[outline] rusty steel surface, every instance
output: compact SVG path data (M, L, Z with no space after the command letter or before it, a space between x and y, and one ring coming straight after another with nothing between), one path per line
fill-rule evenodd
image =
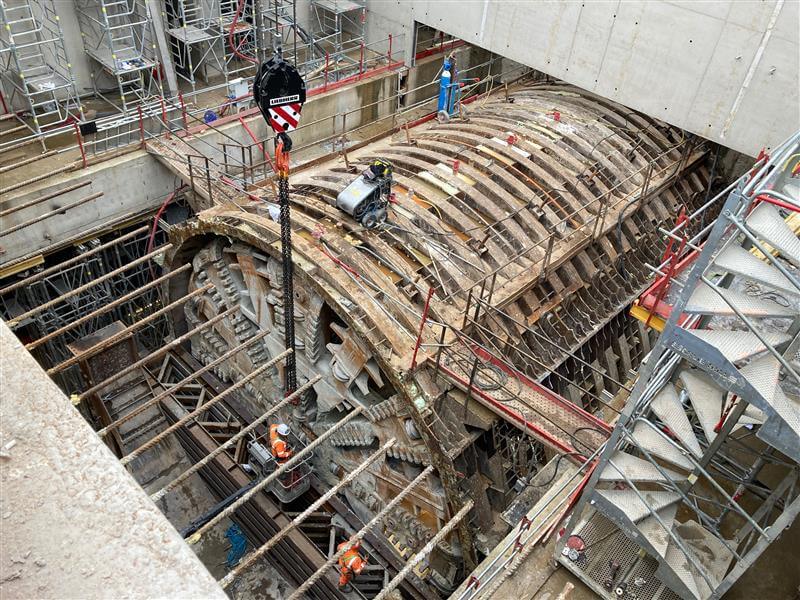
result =
M311 396L286 417L315 436L357 406L366 409L342 435L331 438L331 458L346 472L358 465L369 448L396 437L391 464L374 465L348 498L363 520L377 511L386 495L408 483L420 465L434 465L437 475L395 516L400 554L422 546L472 495L461 454L476 441L459 412L443 410L440 401L454 386L472 397L469 401L561 453L587 456L607 438L609 428L602 420L536 383L636 297L660 248L658 227L670 223L681 207L701 203L707 180L704 149L677 129L565 85L521 85L512 91L513 103L490 96L471 105L469 119L423 125L348 151L347 160L319 161L290 175L291 188L298 381L323 373ZM271 191L237 193L211 170L188 177L179 147L192 141L171 139L156 150L192 188L197 217L171 230L170 269L192 264L191 272L169 280L171 298L211 285L213 289L173 312L177 335L237 305L242 316L192 342L192 353L205 364L263 329L273 333L226 368L221 377L235 381L282 349L283 306L280 278L280 225L270 216ZM377 157L394 165L394 198L386 225L369 231L334 206L337 195ZM439 546L444 558L473 566L473 524L464 519L455 528L462 553L446 543ZM263 390L281 388L277 370L247 388L255 412L263 412L272 402ZM503 372L502 386L486 386L486 369L498 373L492 354L514 369ZM476 367L464 340L479 340L484 353ZM321 478L331 487L339 480L329 472L330 461L322 463ZM428 290L434 289L428 321L419 329ZM419 334L422 360L409 370Z
M410 145L403 134L377 142L348 154L349 163L362 166L375 157L385 157L395 165L396 197L387 227L369 232L333 206L337 194L354 176L338 159L292 175L294 244L299 275L324 288L326 294L347 299L356 308L346 307L362 336L381 346L395 369L402 369L418 327L421 297L433 286L432 316L453 326L459 322L469 289L494 273L498 273L492 304L519 313L528 328L576 292L592 294L585 267L626 253L644 232L627 224L635 211L627 210L622 240L616 237L617 218L647 182L653 209L646 208L652 221L663 221L704 184L704 175L683 181L698 168L702 151L681 155L688 145L680 131L568 86L536 86L514 91L513 105L492 97L477 103L468 120L414 128ZM202 213L178 235L187 239L196 233L214 232L234 236L272 252L280 230L263 205L240 193L235 207L230 204L231 187L222 186L226 192L218 204ZM551 114L555 106L561 115L557 122ZM453 171L453 160L461 162L457 173ZM537 287L550 289L536 295Z

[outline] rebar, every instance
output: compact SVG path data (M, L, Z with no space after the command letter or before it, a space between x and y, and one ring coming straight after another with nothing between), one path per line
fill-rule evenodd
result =
M14 318L6 323L12 328L16 327L20 322L49 308L71 297L86 291L94 286L120 274L129 269L145 262L171 249L173 244L166 244L151 252L98 278L93 280L50 301L36 307Z
M391 438L385 444L366 459L355 469L326 492L282 529L275 534L259 548L251 553L219 582L223 588L227 588L237 576L297 527L311 514L323 505L342 488L350 484L374 462L383 456L388 449L395 444L396 438Z
M64 194L86 186L91 184L92 180L86 180L40 197L0 211L0 217L6 216L15 212L54 198Z
M405 567L387 584L374 600L385 600L390 593L395 590L411 571L429 554L433 551L434 547L448 535L459 523L473 507L473 500L467 500L463 507L457 512L427 544L409 560Z
M244 377L211 399L177 421L165 430L152 438L142 445L120 459L121 465L126 465L149 449L155 446L169 435L184 425L223 400L233 392L243 387L252 380L279 362L289 354L290 350L286 350L263 365L254 370Z
M90 320L121 305L144 292L155 287L178 274L182 273L192 268L192 264L188 263L174 270L151 281L139 288L87 314L36 340L25 345L25 348L30 351L37 347ZM67 263L63 263L57 267L62 266ZM0 295L1 293L6 290L0 290ZM86 255L82 256L77 258L82 258ZM100 250L99 246L96 250Z
M208 291L213 288L213 284L210 283L180 298L127 327L117 333L95 345L79 355L74 356L54 366L47 370L48 375L52 375L72 366L97 354L117 343L133 336L135 331L148 324L164 314L191 299Z
M356 533L347 540L346 546L339 550L332 556L310 577L298 588L291 594L287 600L298 600L309 589L324 575L326 570L335 564L339 558L343 555L348 547L362 540L371 529L380 522L396 507L420 484L434 471L434 466L428 466L412 481L401 491L378 513L365 525Z
M6 236L56 215L64 213L69 210L85 204L89 202L97 199L103 196L105 192L97 192L95 193L67 204L62 207L54 209L38 216L13 226L6 230L0 232L0 237Z
M213 326L223 319L233 314L239 310L239 306L237 305L227 310L218 314L178 337L165 344L159 349L132 363L105 379L95 384L88 389L82 392L79 397L82 400L92 394L108 386L116 381L120 381L124 376L163 356L171 350L177 347L193 336Z
M362 413L364 407L358 406L350 413L329 428L308 445L301 449L291 458L280 466L272 473L257 484L240 498L204 525L188 539L188 543L193 544L200 540L203 534L224 519L230 517L234 512L282 474L300 463L305 455L329 438L344 425Z
M214 450L156 492L150 495L151 499L155 502L159 500L178 485L184 481L190 476L202 468L222 452L232 447L237 442L252 431L258 426L294 400L299 397L316 383L322 379L322 375L317 375L301 386L294 392L285 398L247 426L238 432L223 444L214 449Z
M113 430L142 412L178 390L189 382L196 379L217 366L247 346L259 340L268 335L269 331L263 331L239 345L229 350L225 353L195 372L191 373L175 384L152 398L97 432L100 437L103 437Z

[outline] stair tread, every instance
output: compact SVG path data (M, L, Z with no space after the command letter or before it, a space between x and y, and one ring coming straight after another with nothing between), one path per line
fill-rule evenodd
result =
M770 354L753 361L741 369L741 373L775 411L796 433L800 436L800 409L797 404L784 393L779 382L779 377L781 364L775 357Z
M596 489L595 492L607 503L622 513L632 523L636 524L643 520L651 515L651 511L656 512L678 502L681 497L677 492L663 491L637 491L632 489L620 490L608 490ZM645 500L640 499L639 493Z
M637 445L645 449L652 454L661 458L669 462L674 465L687 470L692 470L693 466L690 460L671 444L649 426L639 421L635 426L631 436Z
M696 415L709 443L716 437L714 429L719 422L722 414L725 395L723 390L701 371L694 369L685 369L680 373L679 377L685 388Z
M714 260L716 266L727 271L761 283L781 292L793 294L800 294L800 290L793 286L789 279L784 276L778 269L741 247L732 245L723 250Z
M616 451L610 460L615 464L608 463L599 476L600 481L625 481L619 471L622 470L627 478L633 482L664 482L668 481L651 462L621 451ZM674 481L686 480L686 476L662 467L667 476Z
M671 383L667 383L651 402L650 406L654 412L685 446L690 451L697 457L702 456L702 451L674 387Z
M657 512L658 516L668 529L664 529L654 515L645 518L637 525L640 532L648 541L655 552L663 557L670 542L669 530L671 530L677 512L678 502L665 507Z
M795 265L800 267L800 241L779 213L777 209L768 203L762 202L745 218L746 226L758 236L780 252L783 257Z
M665 562L683 583L696 599L701 597L693 574L689 566L689 561L687 557L675 543L671 542L668 546L665 555Z
M675 526L675 531L694 554L697 561L716 588L724 577L733 557L732 553L717 537L694 520L690 520ZM708 589L708 583L701 577L695 577L695 581L699 590Z
M717 349L729 362L736 363L765 351L766 347L752 331L738 331L705 329L689 330L685 331ZM762 336L773 346L789 339L785 334L774 332L761 332Z
M684 309L686 312L698 314L708 314L728 316L737 316L730 303L741 313L749 317L780 317L793 316L797 313L793 308L781 306L775 302L732 290L717 287L713 289L704 282L700 282L692 294Z

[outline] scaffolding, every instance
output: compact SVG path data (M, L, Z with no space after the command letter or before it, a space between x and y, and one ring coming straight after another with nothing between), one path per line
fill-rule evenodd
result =
M206 88L219 83L228 86L236 80L254 75L254 62L257 56L258 41L254 25L255 17L253 0L176 0L165 2L165 11L168 23L167 28L172 56L175 63L176 74L190 85L193 94L198 93L198 82L203 81Z
M155 55L155 45L149 10L144 0L76 0L77 15L86 53L93 59L92 82L95 94L127 114L154 95L163 95L160 64ZM111 90L102 88L109 77L114 86Z
M62 28L53 0L0 0L0 21L5 25L0 30L0 81L8 96L9 109L14 111L20 122L38 136L47 128L73 119L82 120L83 115L69 58L66 53Z
M363 3L352 0L312 0L312 7L318 28L317 33L319 42L330 44L332 48L332 53L338 54L343 49L345 41L358 43L364 39L364 32L366 17L366 9ZM345 40L343 34L346 29L354 33L354 38Z
M602 597L619 597L631 590L640 598L720 598L800 513L800 374L800 277L800 241L797 236L800 195L790 173L796 169L800 134L796 134L709 203L725 200L719 218L689 239L684 226L666 233L681 244L680 260L687 255L693 262L690 271L673 277L669 259L654 269L676 293L669 317L603 452L558 548L559 560Z
M285 57L296 65L300 64L291 35L294 31L294 25L296 17L296 6L294 0L263 0L259 3L258 16L261 56L262 60L266 59L269 52L279 47L283 48ZM309 42L306 38L305 29L300 35L304 42Z
M161 307L161 289L150 282L154 270L161 268L141 259L150 240L150 227L139 227L121 235L112 235L110 240L91 239L76 245L72 251L74 256L64 262L34 273L0 289L0 309L2 316L27 343L26 347L45 368L51 368L73 357L69 345L114 322L132 324ZM165 316L152 320L136 334L136 343L143 348L156 348L169 331ZM80 372L72 364L58 373L56 381L68 393L79 390L83 385ZM158 228L154 233L153 242L163 242L166 233Z

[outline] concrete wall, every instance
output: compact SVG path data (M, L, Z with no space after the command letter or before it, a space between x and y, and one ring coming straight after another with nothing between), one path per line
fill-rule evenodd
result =
M19 205L79 182L92 181L89 185L15 212L0 219L0 232L97 192L104 192L101 197L4 236L0 237L0 265L37 252L46 253L64 241L78 238L89 229L102 225L121 222L157 208L174 188L175 182L171 173L150 155L143 151L138 151L74 172L60 175L5 200L1 206L5 209Z
M0 380L4 392L0 404L0 438L4 446L0 469L0 502L3 508L2 542L0 546L0 595L4 598L188 598L223 599L227 596L186 543L63 394L4 323L0 322Z
M376 36L394 28L410 32L416 20L494 52L745 153L754 156L762 146L772 148L800 127L799 93L800 63L800 3L793 0L668 1L664 0L625 2L602 0L580 2L575 0L514 2L494 0L467 2L452 0L414 0L407 2L369 1L368 34Z

